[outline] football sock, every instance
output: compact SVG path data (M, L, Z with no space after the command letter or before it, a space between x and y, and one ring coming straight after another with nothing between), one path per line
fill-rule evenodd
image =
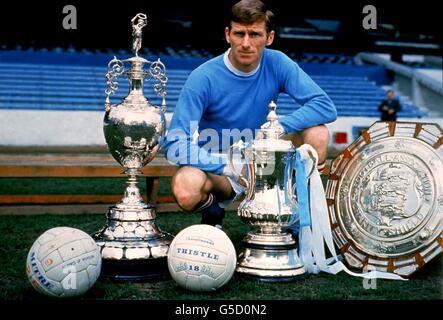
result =
M215 226L217 225L222 226L223 219L225 216L225 210L218 205L218 202L215 196L216 195L210 194L207 201L201 206L198 210L202 215L201 223L210 225Z

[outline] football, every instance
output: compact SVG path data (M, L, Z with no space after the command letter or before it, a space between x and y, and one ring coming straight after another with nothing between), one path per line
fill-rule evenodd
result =
M38 237L30 249L27 257L26 270L29 280L34 288L40 293L49 296L60 298L78 296L83 294L93 286L100 274L101 268L101 255L100 250L90 235L78 229L67 227L57 227L48 230Z
M169 271L173 279L182 287L194 291L214 291L225 285L232 278L236 265L236 252L231 240L223 231L215 227L208 225L199 224L188 227L184 229L176 235L170 246L168 254L168 265Z

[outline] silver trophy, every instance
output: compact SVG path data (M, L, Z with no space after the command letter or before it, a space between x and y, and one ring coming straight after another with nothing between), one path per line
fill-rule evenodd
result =
M122 200L118 203L109 208L107 215L107 225L93 236L101 250L103 261L101 277L109 279L118 280L144 280L155 279L167 276L168 272L166 260L172 236L161 231L155 221L156 216L155 207L143 201L137 183L137 176L142 174L141 169L154 158L159 148L159 139L164 136L166 125L164 113L166 109L165 99L167 78L164 64L159 60L152 62L138 56L138 52L141 47L142 29L146 24L146 15L138 14L132 19L133 37L133 51L135 56L125 60L120 60L115 57L108 64L104 122L104 135L111 154L125 169L125 173L128 177L127 186ZM117 77L126 75L130 83L129 93L120 103L112 105L110 101L110 95L114 94L118 88ZM143 81L152 80L156 94L162 98L161 107L151 105L149 101L143 94ZM129 64L129 68L125 68L125 63Z
M443 130L438 124L418 122L376 122L367 129L333 161L326 188L326 194L334 242L339 249L349 267L362 271L375 270L389 272L408 277L412 275L434 259L443 254Z
M239 156L246 161L246 174L240 178L247 184L247 192L245 198L238 207L238 214L242 221L254 227L243 240L244 250L239 256L238 263L236 270L238 274L258 279L262 281L277 282L290 281L304 275L306 271L298 256L296 242L291 233L284 231L298 221L298 207L295 184L295 166L296 150L291 141L280 139L283 129L277 120L276 105L272 101L269 105L268 121L261 129L257 139L253 140L249 145L241 142L235 144L231 147L230 162L233 170L235 170L235 158Z

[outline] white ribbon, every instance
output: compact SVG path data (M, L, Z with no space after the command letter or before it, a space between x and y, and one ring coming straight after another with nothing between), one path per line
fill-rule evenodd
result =
M408 280L400 276L392 273L375 270L365 273L356 273L349 270L340 260L336 252L334 247L327 206L325 193L319 172L315 169L310 177L309 191L311 222L311 226L305 226L300 229L300 246L301 250L300 255L307 272L316 274L321 271L332 274L336 274L341 271L344 271L350 275L370 279L376 278L398 280ZM305 160L305 171L307 176L312 169L313 164L318 162L318 156L314 148L307 144L299 146L300 158ZM324 242L332 256L327 259L325 253ZM315 158L314 163L310 156L310 152Z

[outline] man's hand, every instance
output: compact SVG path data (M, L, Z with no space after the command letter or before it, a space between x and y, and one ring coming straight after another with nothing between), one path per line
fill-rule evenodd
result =
M236 161L226 164L223 170L223 174L242 186L247 188L247 181L245 176L246 174L246 165L239 162L234 162Z
M238 181L237 182L241 185L246 188L247 187L246 180L246 166L243 166L241 173L242 174L238 177Z
M255 139L259 140L264 138L264 135L262 131L261 130L257 132Z

